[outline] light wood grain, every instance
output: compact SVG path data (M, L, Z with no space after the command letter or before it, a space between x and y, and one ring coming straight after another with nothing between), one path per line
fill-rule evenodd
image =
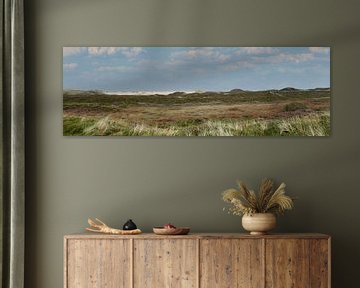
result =
M68 264L68 248L69 248L68 244L68 240L65 236L64 239L64 245L63 249L64 249L63 253L64 261L63 281L64 287L65 288L69 287L68 282Z
M200 261L201 265L200 272L201 277L200 279L201 287L224 288L234 288L238 287L255 288L260 288L264 286L263 271L263 247L261 239L206 239L201 240L200 249Z
M175 287L188 288L233 288L237 287L246 288L288 288L331 288L331 240L329 236L321 234L274 234L258 236L251 236L247 234L224 234L202 233L181 236L148 234L128 236L82 234L66 235L64 241L64 288L71 288L149 288L162 288Z
M131 271L130 240L67 240L67 272L65 282L67 288L127 288L131 287Z
M328 288L328 282L330 270L329 248L328 241L323 239L315 239L310 241L310 287L313 288Z
M134 288L153 288L157 287L180 288L184 287L189 288L197 288L197 255L196 251L197 241L192 239L174 239L170 238L168 239L134 240L134 271L136 271L134 278Z
M310 267L310 257L309 245L310 241L305 239L286 239L288 240L280 239L276 240L272 239L266 239L266 261L265 265L266 269L266 288L285 288L289 287L296 288L300 288L309 287L310 279L309 271Z
M251 235L248 233L191 233L187 235L175 235L169 236L165 235L157 235L153 233L144 233L137 235L114 235L100 234L84 232L85 233L70 234L65 236L65 239L169 239L170 236L173 239L207 239L211 238L220 239L279 239L328 239L331 237L328 235L316 233L298 233L278 234L274 233L263 235Z

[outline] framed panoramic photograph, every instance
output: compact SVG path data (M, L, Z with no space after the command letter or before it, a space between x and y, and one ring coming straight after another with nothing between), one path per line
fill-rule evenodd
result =
M63 47L63 135L68 136L329 136L331 131L330 52L330 47Z

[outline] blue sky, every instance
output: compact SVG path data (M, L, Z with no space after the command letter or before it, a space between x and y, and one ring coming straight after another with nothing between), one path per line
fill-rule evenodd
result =
M303 88L330 87L330 48L326 47L63 47L63 89L69 89L123 91L226 91L237 88L247 90L255 90L278 89L286 87Z

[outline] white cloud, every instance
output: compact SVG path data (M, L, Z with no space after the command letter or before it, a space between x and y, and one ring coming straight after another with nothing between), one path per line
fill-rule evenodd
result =
M73 55L79 54L87 49L83 47L63 47L63 57L65 57Z
M195 48L184 52L183 55L185 57L191 59L201 57L210 57L214 55L213 49L209 48Z
M256 62L260 63L264 62L271 63L293 62L298 63L309 61L313 59L314 55L311 53L303 53L295 54L285 53L281 53L279 54L271 55L267 57L259 57L255 58Z
M255 68L256 65L255 64L250 62L251 61L239 61L235 62L226 64L220 68L225 71L236 71L242 69L248 69Z
M224 63L225 62L231 58L231 56L220 52L215 49L217 48L209 47L198 47L200 48L195 47L188 50L183 51L175 52L170 55L170 64L174 65L181 64L190 60L201 59L210 62Z
M235 53L239 55L249 54L249 60L258 63L273 63L292 62L299 63L309 61L313 59L314 55L313 51L309 48L312 53L286 53L288 52L278 53L281 51L277 48L269 47L239 47ZM316 49L318 53L321 51ZM313 48L318 48L317 46ZM323 53L323 51L320 52Z
M100 72L127 72L131 70L132 70L132 68L127 66L101 66L96 69L96 70Z
M143 48L139 47L88 47L88 51L89 55L95 56L104 55L112 55L121 52L125 57L130 58L134 58L143 52Z
M239 47L236 51L236 53L237 55L244 54L256 55L261 54L270 54L274 52L275 50L274 48L270 47Z
M129 47L125 48L120 48L123 55L124 55L129 58L133 58L137 56L143 52L143 48L139 47Z
M89 55L95 55L93 56L104 55L112 55L118 52L120 48L118 47L87 47Z
M298 63L303 62L309 61L313 59L315 57L310 53L302 53L298 54L279 54L278 56L278 60L281 62L286 61Z
M67 70L73 70L77 68L78 66L78 64L76 63L65 63L67 64L63 64L64 69Z
M171 55L169 61L164 64L167 65L172 69L177 69L180 67L188 67L192 69L195 67L199 68L205 65L205 69L225 71L229 71L229 72L242 70L255 69L258 67L262 67L263 64L275 64L298 63L308 62L314 59L315 57L314 53L307 52L297 53L293 53L285 51L281 52L281 49L274 47L236 47L223 50L221 50L215 47L202 47L198 48L190 48L186 50L174 52Z
M330 48L328 47L309 47L309 51L313 53L319 53L328 54L330 52Z

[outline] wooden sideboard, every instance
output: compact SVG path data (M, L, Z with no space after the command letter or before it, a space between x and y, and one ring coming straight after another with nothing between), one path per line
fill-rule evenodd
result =
M171 288L175 287L188 288L237 288L327 288L331 287L330 237L322 234L274 234L262 236L252 236L245 234L192 234L184 236L160 236L153 234L144 234L133 236L121 236L90 234L65 235L64 244L64 288Z

